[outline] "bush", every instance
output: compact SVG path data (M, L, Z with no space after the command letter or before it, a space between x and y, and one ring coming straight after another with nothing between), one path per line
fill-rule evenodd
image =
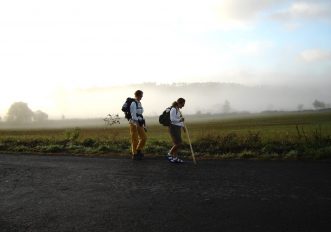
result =
M249 131L247 135L248 136L245 136L243 140L243 144L245 145L246 149L258 149L260 148L262 143L262 139L260 133L261 132L253 132Z
M106 145L100 145L97 149L98 152L108 152L112 150L108 148L110 147Z
M239 154L239 158L244 159L248 159L255 158L257 157L256 153L253 153L255 152L244 150L246 151L244 151L240 153Z
M54 144L46 146L37 146L35 150L36 151L40 152L53 153L63 152L64 150L63 146Z
M159 154L163 154L165 155L171 146L171 144L165 141L151 140L152 141L148 142L146 147L145 148L145 152L148 153Z
M243 146L242 145L241 140L240 142L240 137L235 133L229 133L222 137L220 137L219 143L221 148L223 152L236 152L241 151Z
M4 143L0 143L0 151L6 151L8 148Z
M216 137L209 135L208 136L200 138L195 142L192 144L197 152L212 153L214 153L220 150L220 145L219 141L220 137L218 136Z
M281 158L279 154L275 153L263 153L265 154L260 154L262 155L258 156L258 159L263 160L277 160Z
M29 148L23 145L19 145L11 147L10 146L10 151L17 152L25 152L30 151Z
M96 145L97 141L95 141L95 140L90 138L86 138L82 143L83 146L86 147L92 147Z
M70 129L66 130L64 136L65 134L65 139L72 143L76 142L78 139L80 135L80 130L81 132L80 128L73 128L75 129Z
M286 153L283 157L284 159L289 160L297 160L299 156L299 154L297 150L290 150L290 151Z
M237 154L233 153L224 153L226 154L217 155L215 156L220 158L226 160L236 159L238 156Z
M326 146L328 147L316 148L308 148L304 151L303 156L303 158L310 159L322 159L331 158L331 146Z
M73 144L71 145L66 149L72 153L85 153L85 147L81 145L75 145Z
M262 153L272 153L283 154L287 153L295 148L293 144L286 144L282 142L271 142L267 144L261 149Z

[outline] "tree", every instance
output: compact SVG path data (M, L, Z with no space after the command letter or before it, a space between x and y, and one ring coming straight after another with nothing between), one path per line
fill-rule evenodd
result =
M299 104L297 107L298 111L302 111L304 107L304 105L303 104Z
M8 122L23 123L27 123L32 122L34 115L34 114L30 108L28 107L27 103L21 102L16 102L12 104L8 111L7 116L7 120Z
M230 103L227 99L224 103L223 108L222 106L223 110L223 113L230 113L231 109Z
M48 119L48 114L45 113L40 110L38 110L35 112L34 113L33 117L34 121L39 122L47 121Z
M198 116L202 115L202 114L201 110L197 110L196 112L196 116L197 114Z
M327 106L326 105L325 103L321 101L316 100L312 103L313 105L313 107L318 110L319 109L323 109Z

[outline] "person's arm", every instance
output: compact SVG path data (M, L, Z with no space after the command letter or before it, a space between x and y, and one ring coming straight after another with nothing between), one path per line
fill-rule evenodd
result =
M132 121L137 122L138 122L137 111L137 106L135 101L133 101L130 106L130 114L131 112Z

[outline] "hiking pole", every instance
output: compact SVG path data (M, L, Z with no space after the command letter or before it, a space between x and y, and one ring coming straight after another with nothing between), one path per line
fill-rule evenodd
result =
M192 145L189 134L188 130L185 124L184 127L186 131L187 136L189 143L191 151L193 161L196 166L197 163L196 162L195 155L193 150Z

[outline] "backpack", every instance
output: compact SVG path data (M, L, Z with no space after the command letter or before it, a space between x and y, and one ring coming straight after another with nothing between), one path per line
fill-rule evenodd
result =
M125 116L126 119L129 120L132 118L130 110L131 103L134 102L135 102L137 107L138 107L138 105L137 101L133 98L128 97L123 105L121 110L124 112Z
M172 107L168 107L168 109L167 107L159 117L159 123L163 125L164 126L170 126L171 122L170 117L170 111Z

